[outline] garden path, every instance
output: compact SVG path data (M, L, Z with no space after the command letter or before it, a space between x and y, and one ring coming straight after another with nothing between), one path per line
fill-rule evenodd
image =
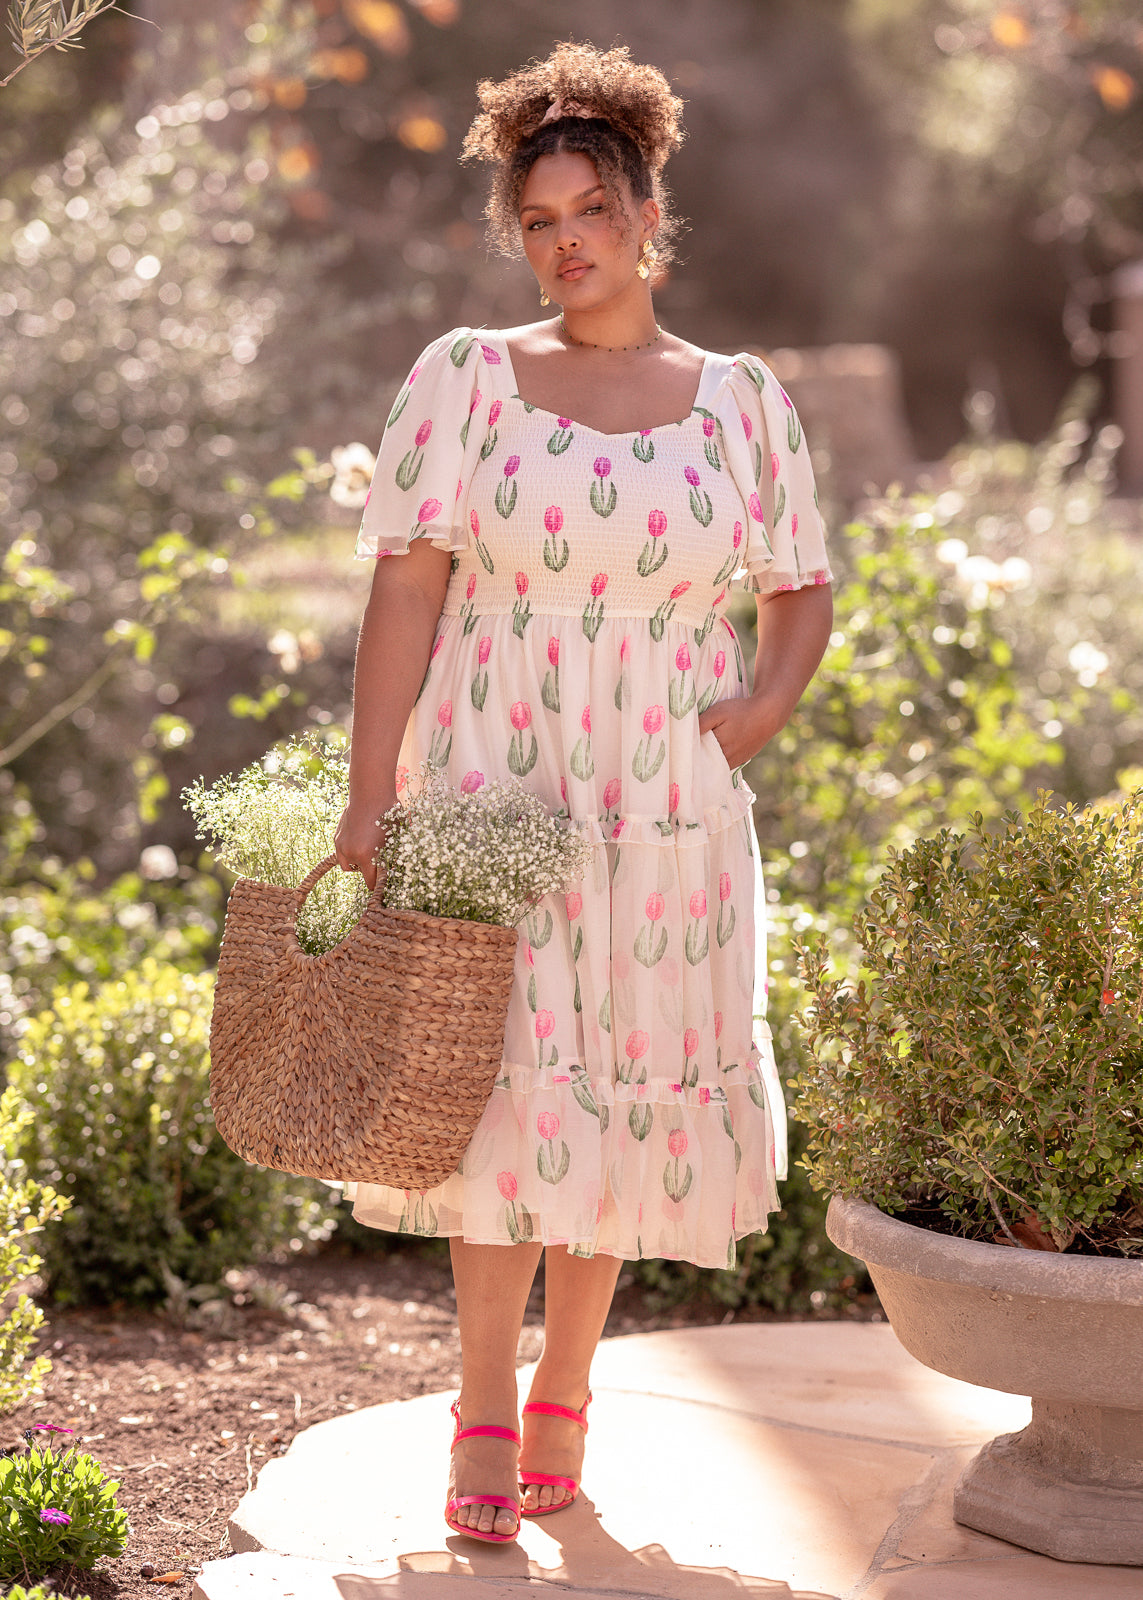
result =
M604 1341L597 1358L585 1490L570 1511L524 1527L519 1545L485 1546L449 1534L441 1518L452 1391L376 1406L317 1424L298 1435L286 1456L268 1463L229 1521L234 1556L202 1568L194 1600L499 1600L530 1594L579 1600L731 1600L738 1594L781 1600L1130 1600L1139 1595L1138 1571L1057 1563L955 1525L951 1516L952 1484L980 1441L1027 1421L1028 1401L947 1380L912 1361L883 1323L767 1323L636 1334Z

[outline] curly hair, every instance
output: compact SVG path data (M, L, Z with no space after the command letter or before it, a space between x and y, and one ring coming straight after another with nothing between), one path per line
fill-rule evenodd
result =
M601 52L589 44L560 43L546 60L531 62L501 82L481 81L477 90L481 110L466 133L461 157L495 163L486 214L494 243L506 256L521 256L518 204L528 173L538 157L560 153L582 153L592 161L608 194L609 210L629 223L622 197L626 189L637 201L655 198L663 214L654 238L659 265L667 263L679 225L661 176L664 164L684 139L678 120L683 106L658 68L633 63L625 46ZM556 103L575 105L576 113L544 123L543 118Z

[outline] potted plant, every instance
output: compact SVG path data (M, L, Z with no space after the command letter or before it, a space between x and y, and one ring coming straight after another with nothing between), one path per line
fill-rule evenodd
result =
M812 1129L806 1160L816 1186L833 1192L826 1228L833 1242L866 1262L897 1337L916 1358L953 1377L1032 1397L1033 1421L1023 1432L990 1441L963 1473L953 1501L957 1521L1064 1560L1143 1564L1143 787L1126 798L1077 812L1042 794L1026 819L1010 814L994 833L978 817L968 834L945 832L894 855L855 925L863 972L855 986L829 976L825 940L801 950L809 1053L797 1110Z

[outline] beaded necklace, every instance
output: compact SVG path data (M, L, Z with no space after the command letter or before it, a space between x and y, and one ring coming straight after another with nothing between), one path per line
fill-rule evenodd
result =
M562 312L558 320L560 331L569 342L580 347L601 350L611 353L622 353L633 352L650 347L660 339L663 331L660 325L656 323L656 333L652 339L641 344L632 346L614 347L607 347L581 340L570 334L566 327Z

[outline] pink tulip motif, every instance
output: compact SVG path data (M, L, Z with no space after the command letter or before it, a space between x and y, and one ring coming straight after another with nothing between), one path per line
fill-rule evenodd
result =
M501 1171L497 1176L497 1187L502 1197L509 1202L515 1200L518 1192L518 1185L515 1175L507 1171Z
M460 784L460 792L466 794L476 793L485 784L485 778L483 773L477 770L470 770L463 777Z
M660 770L666 757L666 740L659 740L657 750L654 741L664 725L666 714L662 705L653 705L645 710L642 723L645 738L639 741L632 762L632 773L640 783L650 782Z
M689 909L691 920L688 924L684 938L684 952L687 962L692 966L698 966L706 959L709 951L709 934L707 924L707 896L704 890L698 889L692 892L689 901Z
M595 458L593 470L594 476L589 495L589 501L594 512L602 518L610 517L617 505L617 488L613 481L608 483L612 465L610 459L604 456Z
M486 344L481 343L481 350L485 360L489 366L499 366L501 363L501 357L498 351L494 348Z
M428 760L431 765L444 768L447 764L451 750L452 740L451 730L453 711L452 700L445 700L440 704L437 714L438 727L433 736L428 754Z
M543 559L546 567L553 572L560 572L566 566L570 553L567 539L562 540L558 547L556 541L562 530L564 519L562 509L558 506L549 506L544 513L544 522L547 535L543 547Z
M532 617L531 607L527 599L529 584L528 576L523 571L516 571L515 580L517 599L513 608L513 632L519 638L523 639L527 627Z
M555 1016L550 1010L541 1009L536 1014L534 1027L538 1046L538 1069L553 1068L558 1064L558 1050L552 1045L550 1058L546 1053L545 1044L555 1030ZM558 1131L558 1119L552 1118L555 1123ZM546 1112L540 1116L549 1116Z
M720 650L716 652L713 664L713 669L716 679L721 679L725 672L726 662L726 656L724 651Z
M668 795L668 810L669 816L674 817L678 812L680 801L680 788L677 782L671 782L669 786Z
M780 461L777 452L772 452L771 457L771 465L772 481L776 483L779 475L780 467Z
M474 629L478 620L474 607L474 601L477 585L477 578L475 573L471 573L468 578L466 586L465 600L460 609L459 613L463 626L462 636L467 637Z
M485 438L482 445L480 455L482 461L487 461L494 452L498 443L498 431L496 426L502 410L502 402L498 399L492 401L489 408L487 427Z
M724 947L732 936L735 925L735 910L731 900L731 879L728 873L722 872L719 881L719 892L720 906L716 930L716 937L720 948Z
M576 742L569 760L569 766L574 776L585 782L594 775L594 763L591 746L591 717L590 706L585 706L581 716L581 726L584 736Z
M485 668L491 653L492 641L491 636L484 635L479 638L477 649L477 670L472 679L470 687L470 700L475 710L482 712L486 701L490 676Z
M617 1075L619 1082L645 1084L647 1080L647 1067L638 1065L646 1055L650 1046L650 1038L647 1032L641 1029L634 1029L629 1033L624 1046L626 1058L619 1066Z
M670 936L666 927L657 927L665 912L665 902L661 893L652 890L645 902L646 924L636 936L634 944L634 956L645 967L652 968L660 962L666 953Z
M602 597L607 587L609 576L605 573L596 573L591 582L591 597L586 606L582 616L583 631L589 642L594 642L602 624L604 613L604 603Z
M557 1155L554 1142L559 1135L560 1121L554 1113L543 1111L538 1114L536 1121L537 1132L543 1142L537 1151L537 1171L542 1181L554 1185L562 1181L570 1168L570 1152L565 1141L561 1141L559 1154Z
M692 1186L694 1173L691 1165L687 1163L684 1174L680 1175L680 1161L685 1155L688 1145L688 1138L684 1130L676 1128L669 1132L667 1138L667 1147L670 1158L664 1171L663 1178L664 1188L667 1195L674 1204L679 1205L685 1200Z
M557 426L547 441L547 450L550 456L557 457L563 454L570 446L574 438L574 431L571 424L571 419L564 417L557 417Z
M611 811L618 806L621 798L621 782L616 778L612 778L605 784L602 797L605 811L605 820L611 821Z
M547 657L550 667L543 680L541 692L542 702L547 709L558 714L561 710L559 680L559 667L560 643L558 637L550 636L547 647Z
M424 448L430 437L432 430L432 419L425 419L419 425L415 433L413 447L405 454L396 470L395 479L398 488L405 492L411 490L419 477L424 461ZM394 408L394 419L404 407L404 401L398 400L398 406Z
M722 465L716 438L716 419L708 414L703 417L702 428L704 439L704 455L709 465L716 471L721 471Z
M576 891L569 891L565 896L565 909L569 921L573 921L581 915L583 904L582 895Z
M494 501L497 510L504 519L510 518L516 507L519 487L516 477L520 464L520 456L511 454L504 463L502 480L497 488Z
M664 635L666 625L671 619L674 613L677 601L692 587L691 581L687 580L674 585L667 600L661 602L649 621L649 630L653 639L657 642L661 641Z
M438 499L428 498L421 503L417 513L417 519L410 536L410 541L425 537L427 530L427 525L433 523L439 516L442 510L442 504Z
M534 1226L531 1213L524 1207L521 1214L517 1209L518 1182L515 1174L509 1171L501 1171L497 1176L497 1187L506 1204L504 1210L504 1227L509 1239L514 1243L530 1242L534 1234Z
M654 459L655 451L655 446L652 439L652 430L646 429L638 432L632 443L632 452L636 459L645 465Z
M685 642L679 645L675 653L675 664L680 676L672 676L669 681L668 701L671 714L675 719L681 719L689 714L696 704L697 687L693 674L688 683L687 675L692 669L692 660L688 644Z
M667 527L667 519L663 510L653 509L648 516L648 539L641 550L637 563L637 571L640 576L647 577L660 570L668 558L668 545L664 542L660 544Z
M684 475L689 488L689 503L693 516L704 527L708 527L713 517L713 507L710 495L702 489L699 474L695 468L688 465L684 470ZM712 448L711 441L707 440L705 447L708 453L708 460L712 459L710 453Z
M531 707L525 702L516 702L511 706L509 715L514 732L509 743L507 758L509 770L518 777L524 777L532 770L538 758L538 742L534 733L530 731L532 718ZM525 746L525 734L530 742Z
M738 567L740 558L739 552L743 542L743 528L741 522L735 521L733 529L731 548L723 564L715 574L712 580L712 585L718 585L727 581Z

